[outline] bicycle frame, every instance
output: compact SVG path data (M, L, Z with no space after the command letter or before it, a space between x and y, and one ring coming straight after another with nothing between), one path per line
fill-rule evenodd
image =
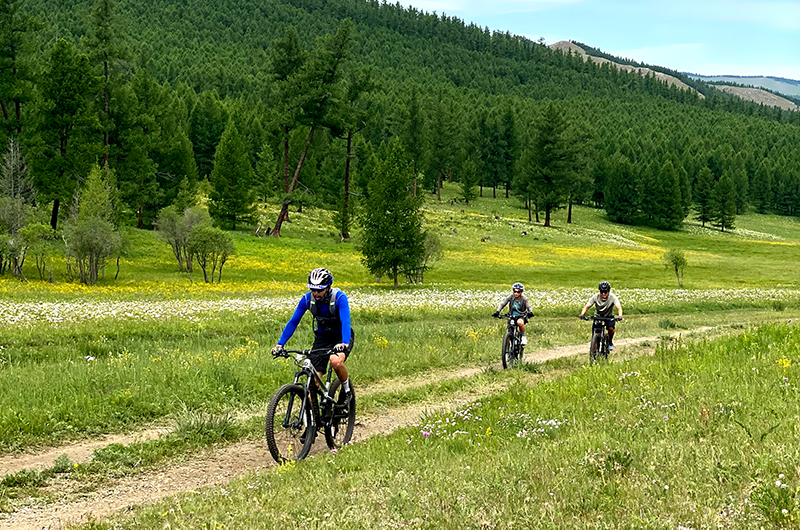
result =
M333 370L331 365L328 366L326 381L323 381L313 366L309 357L313 353L325 352L329 356L333 350L284 350L287 354L296 353L295 363L302 368L295 373L293 384L302 386L304 390L300 411L300 417L303 417L311 400L312 416L316 424L314 428L318 430L323 426L320 414L320 406L327 402L334 402L328 394ZM287 416L284 421L284 426L288 425L292 408L287 409ZM301 385L300 380L304 375L306 378L305 383ZM317 401L318 396L321 400Z
M521 332L517 323L518 318L524 318L521 316L513 316L509 313L498 315L498 318L507 318L507 325L506 336L511 335L511 344L513 351L510 359L507 359L506 354L506 349L505 338L504 340L503 349L501 354L501 358L504 368L508 368L511 363L521 361L523 354L523 347L521 343Z
M600 357L607 359L609 354L608 347L608 324L617 320L613 317L606 317L592 316L592 338L590 344L590 362L594 362ZM597 344L595 344L595 337L599 334L599 340Z

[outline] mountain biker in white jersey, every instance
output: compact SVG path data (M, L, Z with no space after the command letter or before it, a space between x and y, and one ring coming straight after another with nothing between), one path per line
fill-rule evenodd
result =
M617 316L616 320L622 320L623 314L620 302L616 296L610 292L610 285L608 281L603 281L598 286L599 292L594 295L587 301L585 306L579 316L579 318L584 318L586 312L593 306L595 307L595 315L601 317L610 318L605 324L608 332L609 351L614 351L613 339L615 332L615 320L611 318L613 315L613 309L616 308L617 312Z
M524 290L524 285L519 282L515 282L512 286L512 294L503 300L492 316L498 318L501 310L507 305L509 306L509 315L518 317L517 324L522 335L521 342L523 346L527 345L527 340L525 332L525 325L529 318L533 318L532 306L526 297L522 294Z

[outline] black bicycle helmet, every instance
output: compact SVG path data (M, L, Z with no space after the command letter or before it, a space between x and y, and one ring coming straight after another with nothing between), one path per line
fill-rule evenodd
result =
M333 281L333 275L327 268L316 268L310 272L308 276L308 281L307 288L312 289L323 289L331 285Z
M605 281L604 281L600 283L598 287L600 292L609 292L610 290L610 286L609 282Z
M512 286L512 290L517 290L524 291L524 285L520 282L515 282Z

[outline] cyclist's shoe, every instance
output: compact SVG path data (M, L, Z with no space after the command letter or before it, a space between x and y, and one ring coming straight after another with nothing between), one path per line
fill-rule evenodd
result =
M608 346L609 353L610 352L615 350L615 347L613 343L609 343Z
M521 344L523 347L527 345L527 337L523 335L521 339Z
M352 391L343 391L340 393L339 400L337 407L339 409L343 409L349 406L352 401L353 395Z

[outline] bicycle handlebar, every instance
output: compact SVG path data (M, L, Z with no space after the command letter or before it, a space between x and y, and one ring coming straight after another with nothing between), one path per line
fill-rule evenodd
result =
M311 349L301 350L282 349L277 353L273 353L273 357L278 358L288 358L290 354L299 354L308 357L313 354L318 353L325 352L329 354L333 352L333 349L324 348L315 350Z
M602 317L594 315L590 317L584 315L580 316L580 314L578 318L586 321L590 320L604 322L617 321L621 321L623 317Z

